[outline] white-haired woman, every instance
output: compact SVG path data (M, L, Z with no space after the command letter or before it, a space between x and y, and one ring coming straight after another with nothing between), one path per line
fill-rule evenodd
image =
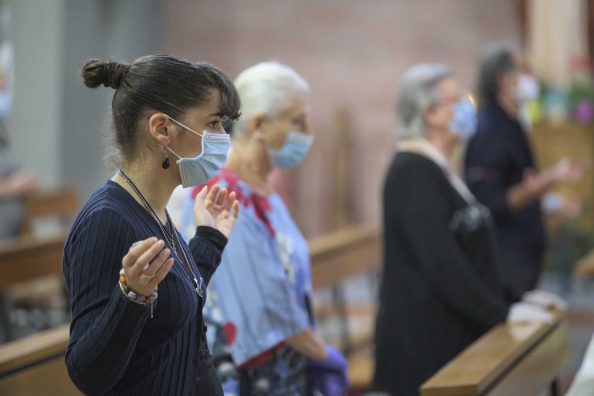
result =
M315 388L324 395L342 395L347 389L346 362L341 354L327 345L316 335L311 307L311 276L308 246L279 195L275 192L269 181L270 172L276 168L289 169L300 164L306 156L314 140L309 125L309 85L299 74L287 66L276 62L264 62L244 70L234 82L241 99L241 118L233 125L232 144L226 167L211 182L236 193L242 208L232 236L224 252L221 265L212 280L206 310L211 322L209 334L213 352L226 393L232 393L233 384L231 362L223 362L227 351L237 371L240 395L310 395ZM194 191L194 196L205 193L199 188ZM188 214L183 218L192 221L192 216Z
M461 96L460 88L449 67L438 64L422 64L410 68L403 78L397 106L399 147L386 176L383 199L384 203L385 258L376 326L376 365L374 382L376 388L398 396L418 395L421 384L488 329L507 318L545 320L552 318L544 309L522 303L512 305L504 299L500 287L489 212L479 204L451 168L449 162L456 147L474 132L476 120L473 106Z

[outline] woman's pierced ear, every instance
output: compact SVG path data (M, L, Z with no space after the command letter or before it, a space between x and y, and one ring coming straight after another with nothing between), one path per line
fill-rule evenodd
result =
M162 164L161 164L163 169L168 169L170 166L170 161L169 161L167 148L165 146L165 157L162 162Z

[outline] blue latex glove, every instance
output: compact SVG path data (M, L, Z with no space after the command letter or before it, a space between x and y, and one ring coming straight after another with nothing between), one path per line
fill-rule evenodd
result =
M349 385L347 370L347 361L343 355L337 350L331 346L327 345L326 349L329 356L323 361L309 360L308 367L308 377L312 388L317 390L325 396L342 396L348 391Z

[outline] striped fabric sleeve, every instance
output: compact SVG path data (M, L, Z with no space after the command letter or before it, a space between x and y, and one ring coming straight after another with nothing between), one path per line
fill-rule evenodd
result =
M189 245L194 260L207 286L212 276L216 270L221 261L222 252L227 242L227 238L219 231L211 227L205 226L197 226L195 237L190 240Z
M128 365L138 339L150 312L149 308L132 302L125 297L119 288L118 277L122 259L135 239L130 225L114 210L104 208L93 211L75 226L65 246L63 267L72 309L72 318L69 343L65 357L68 370L72 380L83 393L90 395L103 394L116 384Z

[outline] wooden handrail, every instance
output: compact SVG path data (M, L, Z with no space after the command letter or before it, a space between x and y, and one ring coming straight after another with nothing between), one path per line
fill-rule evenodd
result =
M568 347L567 328L562 316L558 315L553 323L500 324L471 345L422 385L421 396L465 396L519 394L538 394L550 384L568 360Z

